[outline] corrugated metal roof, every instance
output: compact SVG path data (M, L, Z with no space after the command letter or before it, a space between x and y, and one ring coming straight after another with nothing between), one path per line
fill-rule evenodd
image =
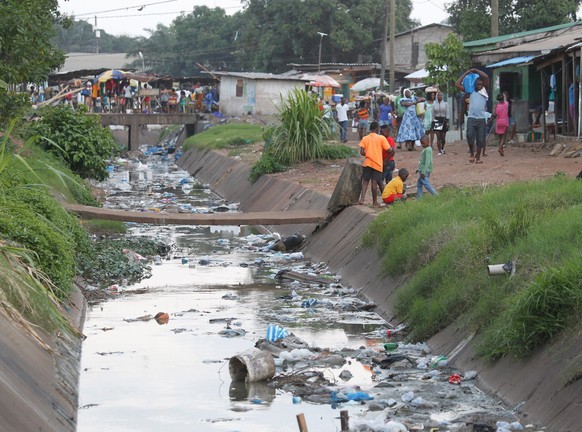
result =
M88 53L67 53L64 65L57 73L64 73L68 72L92 69L120 69L125 70L126 65L132 62L132 59L126 59L127 53L108 53L104 54Z
M237 77L256 80L276 80L299 81L305 81L300 78L300 76L288 76L269 73L255 72L230 72L212 71L212 75Z
M578 22L567 23L543 28L532 30L493 37L471 41L466 42L463 44L465 48L469 48L488 45L512 39L521 37L534 35L538 33L542 33L554 31L563 29L574 26L581 25L582 21L576 21Z
M570 32L563 34L520 44L492 51L495 53L525 53L546 54L553 50L569 46L576 43L582 39L582 32Z
M532 55L533 56L526 56L516 57L508 59L495 63L485 66L488 68L494 68L511 65L521 65L529 62L536 57Z

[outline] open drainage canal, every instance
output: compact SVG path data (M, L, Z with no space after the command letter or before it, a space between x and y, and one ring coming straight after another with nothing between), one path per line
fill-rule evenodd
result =
M371 305L357 298L355 289L343 287L334 275L327 273L324 263L309 263L300 252L275 252L269 249L274 237L232 227L178 226L149 226L132 224L128 235L148 236L175 246L167 256L152 261L152 277L134 286L120 287L118 296L90 305L85 323L78 422L78 431L199 431L298 432L297 414L303 414L310 432L340 431L340 411L348 410L351 431L462 430L491 430L518 429L515 416L475 387L476 374L456 371L447 366L446 359L432 355L425 344L390 346L386 352L384 343L399 341L399 333L371 310ZM117 167L104 187L109 193L106 207L188 212L193 211L233 211L237 205L228 205L161 156L152 156L144 163L135 161ZM249 383L231 381L229 362L235 372L246 365L249 373L261 367L250 354L242 364L232 358L261 343L260 347L275 355L275 379ZM270 324L271 336L291 335L272 343L265 340ZM169 315L154 318L160 311ZM388 339L387 330L395 330Z

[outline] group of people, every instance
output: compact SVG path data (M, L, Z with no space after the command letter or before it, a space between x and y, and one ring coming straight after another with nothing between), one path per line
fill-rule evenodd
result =
M154 88L147 83L139 83L125 79L110 79L103 82L97 81L87 81L79 92L71 91L64 95L63 103L74 108L80 105L86 105L90 111L98 113L105 112L124 112L137 111L145 113L159 112L168 113L206 112L210 113L218 110L218 90L216 86L203 86L199 84L183 89L165 88L161 87L159 93L148 91ZM31 98L35 97L39 93L31 90ZM45 96L45 100L51 96Z
M394 158L396 145L390 134L390 128L385 124L380 128L378 122L374 121L370 123L370 132L361 139L359 146L361 155L365 158L363 164L361 191L359 200L359 204L363 206L369 185L372 192L372 203L373 207L379 207L378 192L382 190L381 197L383 202L388 205L407 198L405 191L404 183L410 175L406 167L396 170ZM433 168L433 154L428 135L424 134L419 138L423 149L420 155L417 172L418 176L417 183L417 199L421 199L425 188L430 194L437 195L436 191L429 181Z
M396 107L392 107L387 97L378 110L378 121L369 122L369 134L365 135L368 128L368 119L365 102L361 102L355 115L359 122L358 129L360 140L360 154L364 157L361 190L358 204L364 204L367 188L371 186L373 207L379 207L378 192L382 190L381 199L388 205L407 198L404 183L410 175L406 168L395 170L394 156L396 148L401 148L401 142L409 152L414 150L415 143L419 140L422 148L417 170L417 199L422 198L425 189L432 195L438 194L429 181L433 168L433 143L436 138L439 155L445 155L446 136L449 121L447 104L443 99L443 94L437 88L429 88L426 92L426 98L414 96L409 89L403 89L401 94L395 101ZM484 72L473 68L462 74L454 85L467 96L467 114L466 131L470 157L469 162L479 164L483 163L481 156L486 155L487 126L492 126L498 139L498 153L504 157L508 129L515 131L515 124L511 115L511 101L508 93L504 91L499 94L492 114L487 109L489 97L486 89L490 83L488 77ZM391 136L392 131L395 131L397 146ZM364 119L364 126L359 126ZM393 179L392 172L397 172ZM343 143L345 135L341 139Z

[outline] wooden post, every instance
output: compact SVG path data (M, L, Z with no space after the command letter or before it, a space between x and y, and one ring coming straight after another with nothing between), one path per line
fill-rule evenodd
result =
M341 432L349 432L349 414L347 410L340 411L341 428Z
M296 415L297 418L299 429L300 432L308 432L307 426L304 415L303 413Z

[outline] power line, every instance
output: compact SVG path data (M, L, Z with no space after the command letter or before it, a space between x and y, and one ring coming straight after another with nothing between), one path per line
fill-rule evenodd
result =
M169 3L179 1L177 0L163 0L165 1L161 1L155 2L142 4L134 6L130 6L102 11L90 12L79 14L73 16L79 16L94 15L104 13L114 12L123 10L136 9L141 10L146 6L151 6L153 5Z

